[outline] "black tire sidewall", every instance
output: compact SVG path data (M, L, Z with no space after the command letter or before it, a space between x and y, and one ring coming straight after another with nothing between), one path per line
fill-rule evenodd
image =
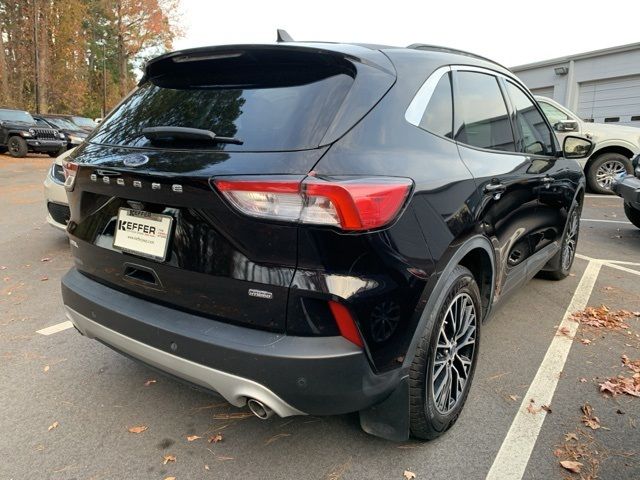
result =
M605 190L600 187L597 182L596 175L597 169L604 163L608 161L616 160L623 163L628 173L632 173L632 165L630 159L621 154L612 152L602 154L595 158L589 167L587 174L587 181L591 190L596 193L601 194L613 194L612 190Z
M410 409L411 431L414 436L424 439L432 439L441 435L454 424L463 408L466 401L473 378L479 353L482 312L480 294L472 273L464 267L457 266L451 274L438 300L420 341L411 367L410 378ZM432 389L432 367L435 356L434 354L438 340L438 333L449 305L453 298L460 293L467 293L473 301L477 316L476 331L476 342L467 383L458 404L447 414L438 413L433 400Z
M28 147L26 141L22 138L18 136L13 136L9 138L7 145L9 147L11 143L15 141L19 143L19 149L17 152L13 152L10 147L8 151L11 156L15 158L22 158L26 156L28 152Z

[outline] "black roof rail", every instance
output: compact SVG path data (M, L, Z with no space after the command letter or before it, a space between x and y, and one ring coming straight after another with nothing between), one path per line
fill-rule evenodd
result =
M276 42L278 43L289 42L294 42L293 38L291 36L286 30L282 29L277 29L277 38Z
M406 47L409 49L424 50L428 50L444 52L453 53L467 56L475 58L489 62L499 66L509 71L511 71L503 65L495 61L477 54L462 50L434 45L427 44L415 43Z

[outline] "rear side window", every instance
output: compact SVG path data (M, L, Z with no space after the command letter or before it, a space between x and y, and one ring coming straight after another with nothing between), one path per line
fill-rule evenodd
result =
M515 142L507 109L497 79L492 75L474 72L460 71L456 74L457 86L455 101L456 121L455 140L465 144L481 148L502 151L515 151Z
M507 91L516 112L516 121L521 133L521 138L519 141L518 151L526 153L542 155L554 155L554 149L552 137L553 134L547 125L542 115L526 94L518 87L508 81L506 83Z
M278 151L303 149L317 147L335 116L353 83L353 77L345 73L308 71L287 68L274 72L247 69L227 70L224 75L195 72L178 75L166 75L143 84L107 119L102 123L91 141L95 143L141 147L152 147L151 142L141 133L145 127L174 126L209 130L220 136L237 138L243 141L242 145L219 144L211 143L197 146L201 148L254 151Z
M446 73L439 81L430 99L420 123L420 127L431 132L448 138L452 138L453 120L453 101L450 74Z

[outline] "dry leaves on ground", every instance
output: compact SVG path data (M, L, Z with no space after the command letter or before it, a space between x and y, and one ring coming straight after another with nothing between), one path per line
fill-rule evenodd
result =
M640 373L636 373L631 377L626 377L622 375L615 377L608 378L605 382L599 384L601 393L609 393L614 397L620 394L626 394L640 398Z
M599 429L601 425L599 419L593 413L593 409L590 404L587 403L581 407L583 414L581 418L582 423L588 427L594 430Z
M640 373L640 359L636 360L630 360L627 355L622 355L621 357L623 365L631 370L635 373Z
M603 328L616 330L629 327L624 321L634 316L634 313L626 310L617 310L613 311L608 309L604 304L599 307L588 307L581 311L576 312L571 315L571 319L585 325L597 328Z
M568 327L564 326L560 328L559 331L560 334L566 336L570 336L570 330Z
M583 465L582 463L575 461L571 461L567 460L565 461L561 461L560 464L562 467L574 473L580 473Z
M176 456L172 454L167 454L163 455L163 465L165 465L170 462L176 462Z
M59 422L58 421L54 421L48 428L48 431L50 431L58 427L59 426Z
M169 477L165 477L165 479L163 480L176 480L176 477L175 476L171 476Z
M411 480L416 478L416 474L410 471L406 470L403 472L403 477L407 480Z
M575 432L571 432L564 435L565 442L554 450L553 454L560 460L560 464L564 469L574 473L580 473L580 480L595 480L598 476L600 461L599 457L601 450L595 442L592 435L582 430L578 430Z
M211 443L217 443L222 441L223 439L223 435L219 433L209 437L208 442Z
M131 433L138 434L143 432L147 430L148 428L147 426L143 425L137 425L139 426L129 427L128 430Z
M157 381L154 379L150 379L144 382L144 386L149 386L156 383Z
M49 365L45 365L43 368L43 370L45 373L49 371L50 370L50 366Z
M49 257L44 257L39 261L44 262L48 262L52 259Z
M200 439L203 437L196 435L190 435L192 436L187 436L186 438L188 442L192 442L198 439Z

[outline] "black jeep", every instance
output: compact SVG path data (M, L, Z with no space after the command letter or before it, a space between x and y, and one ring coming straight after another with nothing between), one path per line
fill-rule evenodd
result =
M67 141L64 134L53 128L43 128L37 125L33 117L27 112L18 110L6 109L0 109L0 153L8 152L12 157L25 157L28 152L44 153L48 153L51 157L55 157L65 151L67 146Z

